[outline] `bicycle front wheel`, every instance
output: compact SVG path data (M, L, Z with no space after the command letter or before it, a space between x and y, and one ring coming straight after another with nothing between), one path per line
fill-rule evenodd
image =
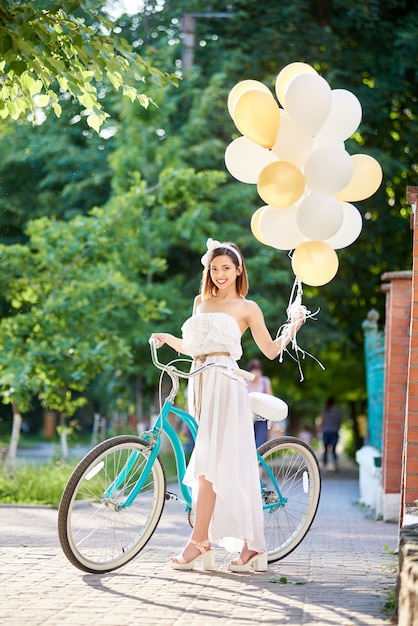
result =
M112 438L101 443L86 455L73 472L62 495L58 515L58 534L63 551L72 564L84 571L94 573L112 571L126 564L138 554L149 540L158 524L165 503L166 483L165 473L158 455L149 471L145 475L144 471L150 452L148 444L137 437L126 435ZM138 481L143 481L142 487L135 496Z
M268 558L270 563L280 560L290 554L301 542L310 528L316 514L319 502L321 487L320 471L317 459L310 447L300 440L293 437L281 437L267 442L258 448L257 452L263 460L260 464L260 471L264 512L264 526ZM263 462L267 466L263 470Z

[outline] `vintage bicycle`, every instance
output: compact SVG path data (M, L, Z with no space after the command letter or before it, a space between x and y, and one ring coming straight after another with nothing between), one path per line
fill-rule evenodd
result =
M191 492L182 482L186 469L186 457L180 438L168 417L176 417L186 424L194 441L197 433L197 424L192 415L174 405L181 378L188 379L211 367L219 368L226 375L242 379L253 375L240 369L232 370L223 364L207 362L192 372L185 372L171 364L159 363L154 340L150 340L152 363L171 379L171 389L152 428L138 436L130 435L115 436L98 444L79 463L70 477L61 497L58 514L58 532L62 549L71 563L81 570L92 573L110 572L126 564L139 554L152 536L159 522L166 500L175 500L184 506L190 525L194 526ZM310 528L316 514L320 497L321 483L318 461L310 447L295 437L283 436L268 441L257 449L264 514L264 526L269 564L282 559L291 553L301 542ZM250 396L252 409L257 419L284 419L287 415L287 405L280 399L253 392ZM165 470L159 453L163 434L172 446L176 463L179 494L168 491Z

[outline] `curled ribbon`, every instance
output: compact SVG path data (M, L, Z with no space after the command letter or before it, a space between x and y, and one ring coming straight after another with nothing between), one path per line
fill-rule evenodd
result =
M304 380L300 359L308 356L317 362L320 367L324 370L326 369L319 360L311 354L300 348L297 342L295 328L299 324L301 319L305 322L308 319L316 319L315 316L319 311L313 312L309 311L302 303L302 286L300 280L296 277L287 309L288 322L280 327L277 333L276 338L282 337L282 348L278 355L280 364L283 360L284 352L288 353L297 363L300 375L300 383ZM288 343L294 351L295 355L294 357L287 348ZM296 296L294 295L296 290Z

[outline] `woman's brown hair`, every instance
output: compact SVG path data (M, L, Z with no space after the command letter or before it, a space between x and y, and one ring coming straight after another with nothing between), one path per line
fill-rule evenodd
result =
M210 275L210 266L214 258L219 256L226 255L230 258L236 267L241 267L242 269L241 274L236 277L236 284L237 292L240 297L244 297L248 294L249 285L248 276L243 256L237 245L231 242L224 242L229 246L236 250L237 254L221 244L220 247L214 249L210 255L207 263L203 271L200 294L201 293L202 300L207 300L212 296L217 295L219 291L218 287L214 284ZM238 256L242 260L239 264Z

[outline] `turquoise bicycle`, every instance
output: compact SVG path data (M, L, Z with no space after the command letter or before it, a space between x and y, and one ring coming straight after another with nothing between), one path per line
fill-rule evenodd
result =
M158 525L166 500L175 499L185 507L190 525L193 526L192 500L190 490L182 483L186 468L186 457L178 434L168 419L172 414L187 425L195 441L198 425L190 414L174 406L180 378L187 379L210 367L222 368L225 374L235 377L249 377L249 373L239 369L232 371L225 365L217 363L206 363L192 372L184 372L171 365L159 363L154 341L150 341L152 359L155 366L170 376L172 386L153 427L139 436L127 435L116 436L100 443L83 458L72 473L62 495L58 513L58 529L60 542L65 555L74 566L86 572L101 573L112 571L128 563L144 548ZM264 514L264 525L269 564L282 559L295 549L306 535L315 517L320 497L321 483L318 461L310 447L297 438L285 436L268 441L257 449ZM165 469L159 455L163 433L172 446L176 462L179 495L167 490ZM266 410L263 409L263 394L250 394L258 418L271 418L272 396L266 396Z

